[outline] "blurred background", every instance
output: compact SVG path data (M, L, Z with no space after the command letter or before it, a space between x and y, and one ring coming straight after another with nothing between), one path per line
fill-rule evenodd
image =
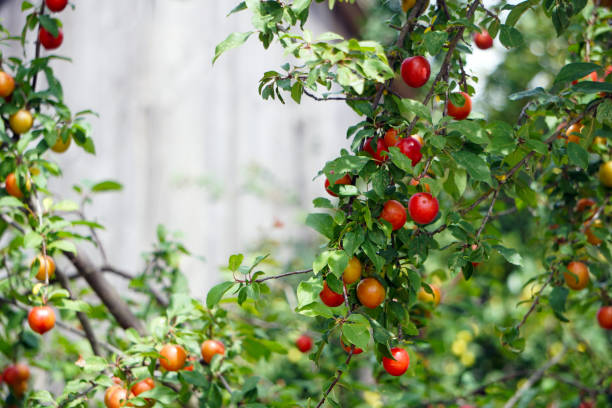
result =
M257 92L258 81L266 70L276 69L286 60L277 44L264 51L254 37L239 49L224 54L213 67L211 62L215 46L232 32L251 29L248 11L225 17L235 5L233 1L149 0L106 0L102 2L83 1L59 15L64 25L64 42L57 54L71 58L72 63L58 60L53 65L64 86L66 104L74 110L91 109L100 115L92 118L97 154L89 157L77 148L55 157L65 172L50 188L63 198L77 197L71 186L84 180L117 179L125 185L122 192L99 195L85 213L107 227L100 235L112 264L128 271L139 272L144 265L139 255L154 243L156 225L162 223L171 231L179 231L187 248L199 257L184 259L183 270L188 273L194 296L202 294L218 280L219 265L225 265L230 254L250 250L266 239L311 247L320 241L316 234L303 226L303 218L312 208L311 200L322 193L323 178L313 179L326 162L347 146L345 130L359 119L342 101L316 102L304 97L300 107L288 97L285 106L276 101L263 101ZM314 5L307 27L316 34L333 30L348 37L373 36L383 40L390 34L382 24L393 8L399 9L399 0L383 10L370 8L376 2L363 0L351 5L340 2L332 13L325 3ZM505 51L496 43L494 49L470 54L467 69L486 78L502 62ZM23 19L19 0L0 1L0 17L13 33L19 32ZM490 99L480 97L488 81L482 79L476 86L476 113L503 103L505 91L490 92ZM28 53L33 53L33 36L28 37ZM381 13L376 19L366 20L373 13ZM94 258L98 252L90 248L89 252Z

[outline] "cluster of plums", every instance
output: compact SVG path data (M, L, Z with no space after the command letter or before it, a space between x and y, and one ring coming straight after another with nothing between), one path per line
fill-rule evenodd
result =
M567 266L567 272L564 272L564 279L567 286L573 290L578 291L587 287L589 282L589 271L588 267L585 263L578 261L572 261ZM608 330L612 330L612 306L601 306L597 314L597 320L601 328Z
M21 398L26 392L28 385L28 380L30 376L30 371L27 365L22 363L10 364L5 368L0 376L0 381L6 383L11 390L14 396Z
M63 41L63 33L60 27L58 27L58 31L56 37L42 26L39 29L39 39L40 43L45 49L50 50L56 49L60 47ZM45 0L45 3L48 9L53 12L60 12L64 10L68 3L68 0Z
M106 391L104 400L106 408L117 408L125 406L133 406L128 401L132 398L152 389L156 387L153 378L145 378L135 383L129 390L121 385L121 381L117 379L116 384L110 387ZM195 361L195 357L188 357L186 350L182 346L175 344L165 344L159 352L160 356L159 361L160 366L167 371L175 372L178 371L193 371L194 365L187 362ZM215 355L223 356L225 353L225 346L220 340L206 340L201 345L201 355L203 360L206 364L210 364Z
M391 354L393 358L383 357L382 360L382 365L386 372L393 376L401 376L406 372L410 363L409 353L404 349L396 347L391 349ZM313 343L312 338L306 334L302 334L296 341L296 346L301 352L306 353L311 350ZM354 346L350 347L346 345L341 340L341 346L348 354L353 350L352 354L357 355L362 354L363 350Z
M401 75L404 82L409 86L413 88L420 88L428 82L431 74L431 68L429 62L422 55L405 58L401 65ZM472 104L470 96L465 92L460 92L464 99L464 103L458 107L449 100L447 104L446 113L456 120L462 120L468 117L471 111ZM473 39L477 47L484 50L492 47L493 43L493 39L486 29L481 29L481 32L474 34Z

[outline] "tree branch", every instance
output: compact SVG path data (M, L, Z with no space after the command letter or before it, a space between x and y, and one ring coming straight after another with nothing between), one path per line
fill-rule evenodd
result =
M87 339L91 346L92 350L95 355L101 356L101 355L96 337L90 322L86 314L78 310L76 313L78 319L82 326ZM63 288L67 290L71 299L75 299L71 290L69 281L66 275L57 267L55 270L55 275L58 281Z
M36 36L35 55L35 59L38 59L40 56L41 48L41 44L38 35ZM32 92L36 92L37 80L39 71L37 70L32 80ZM46 2L44 0L41 5L41 7L39 11L39 15L43 15L44 14Z
M343 373L343 370L339 369L334 379L330 385L327 389L322 398L319 402L316 408L320 408L323 404L327 398L330 393L336 385L340 379ZM354 350L355 346L351 344L351 348L350 350L347 358L345 362L345 366L349 364L353 355Z
M146 332L143 324L131 311L127 304L105 278L101 270L97 269L83 253L76 255L69 252L64 252L64 254L72 263L76 268L81 276L83 277L98 296L123 329L134 328L139 334L144 336Z
M511 408L517 403L524 393L528 391L544 374L549 368L557 364L562 358L565 354L566 350L565 344L562 350L556 354L553 358L548 361L539 369L532 374L527 380L515 393L507 402L504 406L504 408Z

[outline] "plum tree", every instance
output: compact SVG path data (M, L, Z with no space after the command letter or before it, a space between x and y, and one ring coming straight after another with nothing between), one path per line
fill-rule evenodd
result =
M267 49L273 42L286 50L290 62L264 73L258 88L263 99L300 102L307 97L324 104L339 101L359 117L347 130L345 149L320 167L324 183L304 223L322 236L305 244L265 242L250 254L232 254L225 269L228 280L217 284L202 298L189 293L189 278L181 272L179 259L190 252L162 226L139 274L131 274L111 264L96 231L104 226L86 217L84 209L98 193L121 190L121 183L109 180L73 186L80 200L65 200L49 190L62 171L49 152L95 153L87 112L72 113L52 66L63 61L54 54L63 41L61 16L66 0L23 1L24 30L3 37L0 79L0 159L5 191L0 197L0 228L3 274L0 278L0 347L5 387L0 390L5 406L87 406L96 399L108 406L217 407L458 406L610 406L611 251L612 167L612 89L610 81L610 13L603 2L525 1L489 5L477 0L343 1L345 7L365 7L362 39L346 38L334 33L316 35L305 29L313 0L239 0L229 14L250 13L253 28L232 33L216 47L213 60L255 36ZM487 79L475 76L467 58L474 46L487 49L496 39L502 59ZM63 384L49 388L46 381L30 382L26 363ZM104 263L92 262L76 244L93 244ZM105 274L128 280L128 290L118 290ZM290 261L273 256L290 248ZM315 0L334 9L338 1Z

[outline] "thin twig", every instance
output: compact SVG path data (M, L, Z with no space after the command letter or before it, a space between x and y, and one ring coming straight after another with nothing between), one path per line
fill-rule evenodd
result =
M323 404L327 398L330 393L336 385L340 379L343 373L343 370L339 369L337 372L336 376L330 385L327 389L316 407L316 408L320 408ZM355 347L356 346L352 345L345 363L348 366L352 358Z
M480 236L483 230L486 225L492 214L493 208L498 196L499 192L500 192L500 188L499 188L495 190L495 191L492 198L491 203L487 212L477 232L476 237L477 241Z
M231 395L233 392L233 391L231 387L224 377L220 372L217 376L224 387Z
M561 351L556 354L553 358L548 361L539 369L532 374L527 380L514 394L507 402L504 406L504 408L512 408L519 400L523 395L526 392L542 377L547 370L558 363L562 359L565 354L566 350L566 346L564 345Z
M311 269L296 271L289 272L273 276L270 276L258 279L252 280L243 280L235 278L234 279L235 282L240 283L260 283L268 280L277 279L289 276L309 273L313 271L312 268Z
M41 43L39 39L39 38L38 34L36 37L35 56L35 60L36 60L40 57L41 47ZM36 92L37 81L39 70L37 70L34 75L33 79L32 80L32 92ZM39 15L43 15L44 14L46 2L44 0L41 5L41 7L39 11Z
M554 267L548 278L538 292L531 305L531 306L520 322L516 327L518 331L526 322L531 313L535 310L536 307L539 303L540 298L544 290L553 279L555 272Z
M303 90L304 94L317 101L330 101L334 100L343 101L349 101L356 100L367 101L371 99L371 97L347 97L325 96L321 97L312 93L305 88Z

